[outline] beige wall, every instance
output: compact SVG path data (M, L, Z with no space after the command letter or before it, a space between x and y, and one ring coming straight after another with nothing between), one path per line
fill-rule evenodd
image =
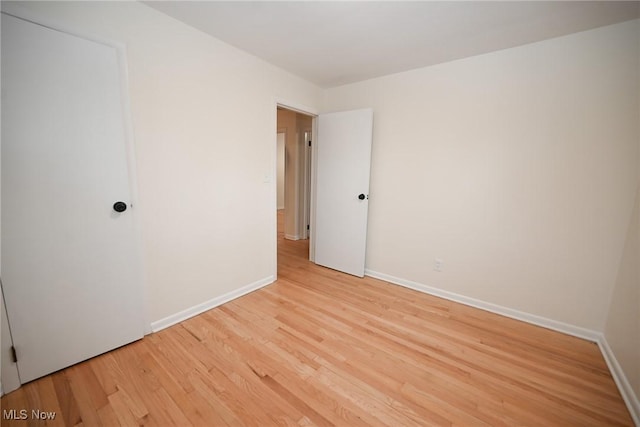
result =
M635 206L631 220L629 221L623 255L620 261L615 284L612 295L605 331L605 336L636 395L640 397L640 186L635 198Z
M126 44L135 142L144 259L151 322L156 321L247 285L273 277L275 273L276 194L275 179L276 99L285 99L316 108L320 102L321 90L315 86L137 2L24 2L20 7L66 28ZM4 9L14 5L3 4Z
M635 196L635 206L628 226L623 254L619 264L615 285L612 294L604 335L628 381L630 386L635 393L637 410L640 399L640 183L639 181ZM640 62L640 34L639 32L637 56ZM640 114L636 125L640 128ZM640 137L637 143L640 147ZM640 91L637 96L640 98Z
M586 329L603 331L631 216L638 177L638 92L638 20L542 42L331 89L325 92L325 112L366 107L374 107L374 130L370 209L366 267L371 270ZM433 258L444 259L443 273L433 271Z

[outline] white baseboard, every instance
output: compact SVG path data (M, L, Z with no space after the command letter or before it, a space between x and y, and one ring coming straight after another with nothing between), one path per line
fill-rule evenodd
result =
M300 240L300 236L299 235L295 235L285 234L284 237L289 240Z
M621 367L608 343L604 334L600 334L600 338L597 342L610 371L636 426L640 427L640 402Z
M408 280L366 269L364 273L368 276L386 281L395 284L442 298L495 313L501 315L560 332L588 340L597 343L601 334L598 332L539 316L502 306L454 293Z
M276 277L270 276L228 293L204 302L164 318L151 323L151 331L156 332L171 326L216 307L232 300L256 290L274 282Z

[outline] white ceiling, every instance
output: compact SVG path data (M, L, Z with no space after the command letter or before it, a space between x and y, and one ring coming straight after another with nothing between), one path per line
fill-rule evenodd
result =
M640 1L532 1L478 2L456 1L308 1L295 2L274 1L147 1L147 5L318 85L326 88L521 45L640 17Z

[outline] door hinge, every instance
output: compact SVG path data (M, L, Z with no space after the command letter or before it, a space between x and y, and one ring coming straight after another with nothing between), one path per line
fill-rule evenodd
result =
M13 363L17 363L18 359L17 360L17 355L16 350L14 346L11 346L11 353L12 361Z
M310 225L307 225L306 229L307 227L307 230L310 230Z
M312 141L308 141L308 146L311 147L311 145Z

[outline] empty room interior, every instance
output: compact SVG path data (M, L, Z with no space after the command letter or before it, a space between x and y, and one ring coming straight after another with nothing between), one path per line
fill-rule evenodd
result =
M467 1L308 1L304 2L128 1L117 2L1 1L1 117L1 425L164 426L640 426L640 1L475 2Z

